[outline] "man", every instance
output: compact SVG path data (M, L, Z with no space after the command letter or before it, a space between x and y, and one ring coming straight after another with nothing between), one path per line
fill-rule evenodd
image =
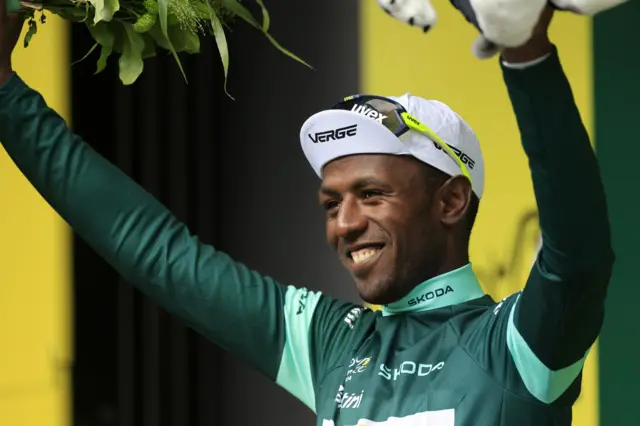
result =
M11 70L10 54L17 39L13 17L8 17L0 0L0 140L12 159L43 196L106 261L161 306L222 347L250 363L317 413L319 425L563 426L571 424L571 408L579 394L582 364L599 332L603 318L603 305L613 261L605 199L596 160L553 45L546 35L552 12L548 10L528 44L503 52L503 72L529 159L544 242L524 290L497 303L482 292L468 260L468 238L483 191L483 162L476 138L463 120L443 104L406 95L399 98L349 97L332 109L315 114L302 126L301 143L312 167L322 178L320 201L327 212L327 239L354 278L358 291L366 302L385 305L379 313L302 288L286 287L251 270L193 236L163 206L69 130L63 120Z

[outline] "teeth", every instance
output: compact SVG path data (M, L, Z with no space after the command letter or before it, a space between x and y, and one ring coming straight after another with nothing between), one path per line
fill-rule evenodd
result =
M351 253L351 256L355 264L361 263L362 262L375 255L379 250L380 249L363 249Z

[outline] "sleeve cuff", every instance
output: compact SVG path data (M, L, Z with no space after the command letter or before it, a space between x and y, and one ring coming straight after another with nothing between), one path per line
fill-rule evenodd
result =
M502 61L500 62L504 80L508 86L513 88L518 87L526 87L528 92L532 85L541 85L547 89L551 87L556 87L556 85L565 86L565 78L557 49L554 45L553 50L546 56L537 59L535 64L526 67L518 68L509 67Z
M533 67L543 62L552 55L549 53L541 57L530 61L518 63L511 63L506 61L502 61L502 65L507 68L513 69L520 70L528 68Z

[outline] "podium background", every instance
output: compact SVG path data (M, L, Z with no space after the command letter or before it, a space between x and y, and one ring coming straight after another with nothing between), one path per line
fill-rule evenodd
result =
M84 26L69 27L53 16L39 30L30 47L16 52L16 69L88 142L164 202L201 237L246 264L285 283L303 285L357 302L357 297L348 278L324 243L323 215L316 202L317 179L306 163L297 140L299 127L307 116L350 93L400 94L406 91L447 102L464 116L480 136L487 165L487 187L472 240L471 258L486 290L498 298L521 288L537 248L538 229L529 174L496 61L477 62L469 52L475 31L443 1L434 2L440 14L438 25L428 36L388 17L373 1L282 1L268 3L274 37L314 66L313 72L279 53L259 33L239 22L229 35L231 100L222 92L221 65L212 39L204 40L202 55L184 58L190 83L186 86L170 55L148 61L142 78L133 86L123 88L117 80L114 60L103 74L93 76L96 55L72 68L68 65L83 56L92 44ZM0 200L0 259L0 424L27 426L115 426L275 424L314 424L314 416L287 393L181 325L127 285L73 233L39 197L0 149ZM637 120L640 66L640 51L622 46L638 38L631 28L640 16L640 4L633 2L593 19L561 15L552 30L584 118L594 139L607 187L617 260L602 337L586 363L583 394L574 411L576 426L636 424L635 399L640 370L634 358L640 346L632 314L640 291L635 284L639 205L634 199Z

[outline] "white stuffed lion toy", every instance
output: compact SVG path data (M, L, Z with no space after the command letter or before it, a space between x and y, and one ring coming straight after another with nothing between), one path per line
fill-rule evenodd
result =
M450 0L453 6L457 8L481 33L472 46L472 51L477 58L484 59L492 57L504 47L516 47L522 45L530 38L542 12L547 4L557 9L584 15L593 15L620 5L629 0ZM389 14L395 18L414 26L422 28L425 33L436 23L437 14L430 0L377 0L379 5Z

